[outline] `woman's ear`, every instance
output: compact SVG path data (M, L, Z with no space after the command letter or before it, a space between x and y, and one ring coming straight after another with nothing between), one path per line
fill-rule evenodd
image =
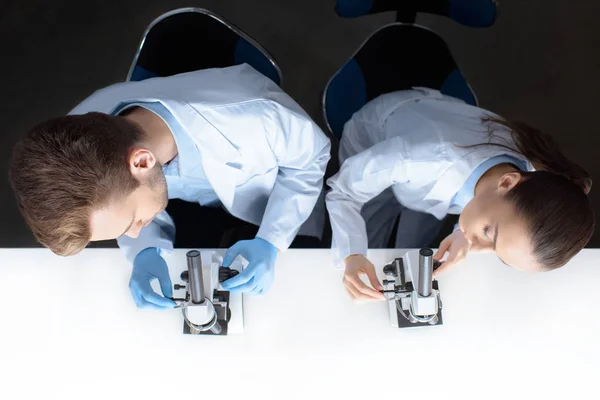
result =
M146 149L135 148L130 154L128 160L128 166L132 174L136 179L141 180L150 172L157 162L156 158L153 153Z
M514 188L520 181L523 177L520 172L511 172L505 174L501 176L498 182L498 191L503 194Z

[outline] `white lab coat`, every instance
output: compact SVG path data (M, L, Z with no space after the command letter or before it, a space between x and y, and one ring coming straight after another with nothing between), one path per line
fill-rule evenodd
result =
M380 96L363 107L345 124L340 146L340 171L327 182L331 189L326 198L333 234L333 255L335 265L341 268L343 259L352 254L365 255L371 239L386 226L390 232L400 205L416 212L430 214L438 220L443 219L448 212L451 200L477 166L491 157L506 154L525 161L529 171L534 167L520 154L494 146L487 146L468 148L460 147L488 142L488 126L480 122L483 116L495 116L491 112L469 105L458 99L443 95L439 91L423 88L413 90L399 91ZM400 218L399 235L420 235L421 224L431 226L431 222L420 217L407 219L408 223L403 224L404 215ZM509 130L497 125L493 142L514 146Z
M227 68L202 70L164 78L155 78L137 82L119 83L97 91L72 110L70 114L83 114L91 111L110 113L122 102L161 102L194 139L200 153L204 172L221 203L233 216L260 226L257 236L268 241L281 250L286 250L305 221L302 234L320 237L323 227L324 205L307 221L322 191L323 178L330 155L330 140L296 102L283 92L278 86L247 64ZM164 212L142 231L137 239L123 237L118 240L128 259L132 261L143 248L156 247L167 252L172 250L173 220ZM179 174L193 180L197 171L180 168Z

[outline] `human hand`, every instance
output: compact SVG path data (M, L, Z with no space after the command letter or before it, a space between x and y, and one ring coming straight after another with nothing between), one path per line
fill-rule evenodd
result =
M437 277L444 272L463 261L466 257L471 248L471 244L470 244L461 230L456 230L442 241L439 248L433 258L437 261L441 261L440 267L434 271L433 278ZM447 252L449 257L444 261L441 260Z
M147 248L138 254L134 260L132 272L129 284L130 291L135 303L138 308L165 309L175 308L176 304L174 301L168 298L173 296L173 289L166 262L158 252L158 248ZM165 297L159 295L152 289L151 284L156 278L159 282L162 293Z
M245 292L251 294L259 294L266 293L270 287L274 279L274 268L278 255L278 249L269 242L260 238L256 238L251 240L245 240L239 241L227 250L223 260L223 267L229 267L236 257L240 255L249 262L248 266L239 274L223 282L221 286L226 290L233 292Z
M362 301L385 300L384 294L380 292L383 288L377 277L374 265L363 255L355 254L347 257L344 261L345 265L345 270L343 279L343 283L351 298L356 301ZM362 274L367 276L373 288L370 287L363 282L361 278Z

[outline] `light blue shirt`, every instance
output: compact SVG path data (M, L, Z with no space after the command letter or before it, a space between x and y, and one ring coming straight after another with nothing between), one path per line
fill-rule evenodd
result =
M527 165L525 161L506 155L499 155L491 158L478 165L465 182L459 191L455 194L450 203L448 213L453 214L460 214L464 208L475 196L475 188L477 183L480 179L490 168L503 163L510 163L522 171L527 171ZM458 222L454 227L453 231L457 231L459 228Z
M491 158L478 165L465 182L459 191L455 194L450 203L450 207L448 211L451 214L460 214L469 201L471 201L475 195L475 188L477 183L480 179L488 170L497 165L504 163L508 163L512 164L520 170L525 172L527 169L527 165L525 161L506 155L499 155Z
M166 179L169 199L180 199L190 202L197 202L203 206L219 206L219 200L211 185L204 173L201 161L201 156L194 141L177 120L160 102L134 102L130 103L121 103L111 114L117 115L130 108L135 107L142 107L158 115L168 126L175 140L178 151L178 155L168 163L163 166L163 171ZM182 169L189 171L194 170L196 176L200 175L202 179L187 179L179 174Z
M330 140L298 104L269 79L246 63L225 68L205 69L157 79L118 83L96 91L68 113L72 115L81 115L91 112L110 114L129 103L160 103L173 116L186 133L180 136L177 129L172 128L178 151L177 165L179 186L169 177L169 196L210 203L197 194L199 184L208 182L218 198L218 204L234 217L260 227L256 236L269 242L282 251L288 248L297 234L322 237L325 213L321 194L323 177L330 155ZM126 258L132 262L140 251L152 247L157 248L165 255L172 252L174 244L165 226L175 230L174 220L163 210L141 231L136 239L123 235L116 239ZM189 146L182 145L181 141L188 142Z

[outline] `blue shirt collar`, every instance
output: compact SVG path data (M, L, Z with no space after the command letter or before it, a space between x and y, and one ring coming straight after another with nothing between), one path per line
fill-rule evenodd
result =
M195 171L202 166L200 154L194 141L179 122L161 102L131 102L129 103L120 103L110 114L117 115L130 108L135 107L142 107L152 112L161 118L168 126L173 136L176 143L178 153L176 163L178 166L178 172L180 176L188 172Z
M467 179L459 191L455 194L450 203L449 212L453 214L459 214L469 201L471 201L475 195L475 190L477 183L483 175L491 168L499 164L508 163L512 164L520 170L525 172L527 169L527 163L524 161L508 155L501 155L490 158L476 167Z

